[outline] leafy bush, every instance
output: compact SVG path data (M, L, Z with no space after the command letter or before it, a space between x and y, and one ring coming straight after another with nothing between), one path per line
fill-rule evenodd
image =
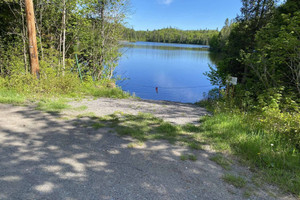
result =
M254 166L260 168L267 180L271 182L276 182L284 189L295 194L300 195L299 191L300 183L300 123L299 102L294 101L295 97L291 94L284 92L284 88L272 88L260 94L256 94L246 91L236 90L236 97L228 97L202 102L201 104L207 106L214 115L213 116L202 119L202 127L205 131L203 135L214 144L215 148L225 151L240 155L245 160Z
M5 93L0 91L0 99L2 103L24 102L26 98L32 99L50 97L59 97L63 96L68 97L74 97L89 96L98 97L121 98L129 98L131 95L123 91L119 87L111 88L110 86L115 84L110 81L94 82L91 78L87 77L85 81L82 84L77 75L70 72L65 72L64 76L62 75L58 75L56 70L50 67L40 71L40 80L30 74L14 73L4 78L0 78L0 86Z

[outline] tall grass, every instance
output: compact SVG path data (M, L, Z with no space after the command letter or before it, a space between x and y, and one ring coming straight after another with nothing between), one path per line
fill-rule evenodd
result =
M26 97L22 94L19 93L13 90L11 90L4 88L0 88L0 103L15 104L23 104L25 101Z
M27 100L35 101L39 100L43 100L46 98L81 98L91 96L96 98L100 97L119 98L129 98L131 95L123 91L118 87L110 88L108 82L111 82L113 80L103 80L99 82L95 82L91 79L87 79L82 84L76 74L67 73L63 76L57 76L55 72L50 72L42 75L39 80L29 74L13 74L9 77L0 77L0 103L11 103L18 104L23 103Z
M228 152L239 156L251 166L255 169L259 169L259 171L268 182L277 184L283 189L288 192L292 192L300 197L300 152L299 146L295 145L295 141L288 141L277 132L271 132L268 130L260 123L258 115L252 115L239 112L219 112L210 117L205 117L202 124L203 132L200 134L213 145L215 149ZM300 127L299 126L297 131L299 131Z

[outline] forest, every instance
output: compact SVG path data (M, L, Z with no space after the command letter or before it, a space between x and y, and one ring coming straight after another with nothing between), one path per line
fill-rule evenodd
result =
M241 14L233 20L226 20L223 28L218 34L212 37L209 43L212 58L214 58L215 63L206 74L211 83L219 87L209 92L207 100L199 103L210 108L215 114L212 126L223 135L215 136L227 142L218 142L230 146L227 150L232 151L262 170L266 180L279 185L287 191L300 195L300 164L300 116L299 112L300 98L300 0L288 0L280 4L273 0L242 0ZM232 77L238 78L237 85L231 83Z
M147 30L148 31L136 31L133 29L125 28L123 35L124 40L131 41L129 42L140 41L155 42L172 43L191 44L208 45L210 40L213 36L218 34L218 30L182 30L170 27L169 28L165 28L151 31Z
M109 83L113 76L113 72L121 55L119 52L119 42L122 37L123 24L128 10L128 0L104 0L100 1L88 0L50 0L52 1L36 0L33 1L35 12L35 19L39 64L39 81L30 75L30 67L28 33L25 10L25 1L9 0L0 0L0 24L1 28L0 33L0 85L4 88L16 89L19 92L29 92L30 90L48 94L75 92L83 88L80 82L86 85L96 85L105 82ZM76 66L76 59L78 63ZM80 73L81 81L79 78Z
M210 47L211 51L221 54L222 62L218 63L217 73L218 77L222 79L224 85L227 74L238 78L240 84L248 91L254 91L257 93L261 93L271 88L284 88L284 93L294 94L294 100L300 98L299 49L299 37L300 31L299 27L300 17L299 13L300 5L299 1L288 0L286 3L278 7L274 7L274 1L257 1L256 5L249 1L243 1L243 7L241 16L232 21L226 20L225 25L218 35L213 36L210 42Z

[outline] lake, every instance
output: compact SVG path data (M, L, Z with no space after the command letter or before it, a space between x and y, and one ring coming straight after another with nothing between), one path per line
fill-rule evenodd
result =
M207 94L210 89L214 88L203 74L204 72L209 71L208 65L213 63L212 62L209 57L208 46L198 45L176 44L172 44L149 42L137 42L133 43L125 43L122 49L123 55L116 70L116 75L119 75L127 80L117 81L117 84L125 91L127 91L143 99L164 100L188 103L194 103L202 99L203 99L203 93Z

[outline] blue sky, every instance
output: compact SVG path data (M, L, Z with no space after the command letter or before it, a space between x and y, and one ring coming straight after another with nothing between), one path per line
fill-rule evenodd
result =
M148 30L159 29L171 26L177 28L187 30L206 29L214 29L219 28L219 31L223 26L226 18L233 19L240 13L241 4L242 5L240 0L131 0L132 13L127 20L128 22L128 27L132 27L136 30Z

